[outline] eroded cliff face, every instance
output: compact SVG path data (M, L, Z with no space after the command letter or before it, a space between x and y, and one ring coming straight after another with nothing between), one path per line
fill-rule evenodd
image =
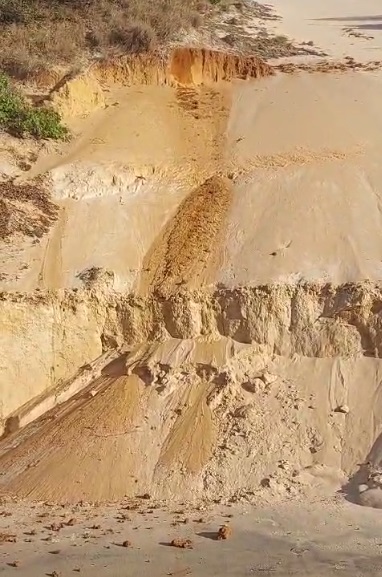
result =
M158 498L209 500L290 496L325 486L335 487L357 468L382 430L380 398L382 289L380 285L380 131L374 118L367 117L344 138L349 117L340 112L346 108L356 120L360 111L378 109L364 98L371 80L364 78L355 100L349 78L321 79L320 89L305 77L264 79L255 84L244 80L272 76L272 68L258 60L202 50L180 49L167 56L142 57L99 65L73 78L63 78L48 97L80 133L77 139L39 157L27 175L4 176L1 184L8 213L1 223L0 367L1 397L0 490L38 499L105 501L147 492ZM306 114L296 127L292 111Z
M93 360L106 350L144 342L165 341L171 338L213 340L226 336L239 343L255 343L263 346L268 353L291 358L296 356L319 358L381 356L381 331L382 289L373 283L340 286L300 284L229 289L222 287L215 290L180 290L167 298L153 293L146 297L120 294L109 289L103 275L99 284L90 288L71 291L42 291L29 295L3 293L0 308L2 323L1 339L2 395L2 420L34 396L72 376L80 366Z

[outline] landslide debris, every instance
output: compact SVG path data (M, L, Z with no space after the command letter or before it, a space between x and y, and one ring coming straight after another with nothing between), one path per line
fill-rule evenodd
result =
M183 285L196 285L208 263L212 259L218 236L224 228L224 222L230 205L232 194L232 186L230 180L215 176L208 179L200 186L189 194L181 204L173 218L169 222L164 231L151 248L143 265L144 272L142 277L140 289L140 293L152 292L160 296L167 297Z
M353 472L376 432L378 424L360 437L359 430L365 431L380 383L382 368L380 359L356 358L333 358L281 357L269 352L265 346L238 343L227 338L205 339L173 339L134 347L114 360L104 364L101 374L69 400L53 408L25 427L3 438L0 444L1 491L24 497L64 502L117 500L124 497L148 494L154 499L192 500L254 500L306 496L309 492L328 487L332 492L343 481L344 475ZM335 410L346 400L350 412L344 415ZM348 419L357 414L358 427L348 427Z

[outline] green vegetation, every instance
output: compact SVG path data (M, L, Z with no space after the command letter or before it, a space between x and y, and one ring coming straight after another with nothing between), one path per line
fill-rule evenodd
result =
M23 79L36 75L50 69L53 65L71 66L80 64L93 53L100 57L122 53L137 53L149 51L175 37L181 32L201 23L202 17L218 0L0 0L0 69L12 76Z
M67 129L61 124L59 115L55 111L40 107L34 107L27 103L21 95L13 87L5 74L0 73L0 128L16 136L31 136L37 139L63 139L67 134Z

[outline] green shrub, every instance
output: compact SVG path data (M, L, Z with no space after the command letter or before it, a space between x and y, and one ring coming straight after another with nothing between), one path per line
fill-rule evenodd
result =
M60 117L55 111L41 107L34 107L27 103L23 98L13 87L5 74L0 73L0 128L8 132L13 135L21 137L26 136L31 136L37 139L64 139L67 135L67 129L61 124Z

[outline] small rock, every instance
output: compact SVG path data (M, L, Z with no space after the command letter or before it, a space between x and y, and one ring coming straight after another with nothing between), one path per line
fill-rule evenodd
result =
M71 526L75 525L76 521L76 519L74 518L72 518L64 524L68 525L66 526Z
M260 482L260 486L264 488L270 488L271 484L271 482L270 478L263 478Z
M368 490L369 488L370 487L366 484L360 484L358 487L359 494L360 493L362 493Z
M64 524L62 523L53 523L49 526L47 526L47 529L52 530L50 531L58 532L63 528Z
M186 539L176 538L171 541L170 545L174 547L185 549L193 549L193 544L191 540L190 539Z
M350 411L349 407L346 405L339 405L335 410L335 412L344 414L348 414Z
M8 566L16 568L19 567L20 563L19 561L15 561L7 563Z
M147 500L151 499L151 495L148 493L146 493L140 496L139 497L139 498Z
M225 540L231 537L232 533L232 530L230 526L226 525L222 525L219 529L217 537L218 540Z
M132 544L129 540L125 540L122 544L122 547L128 548L132 546Z
M279 377L268 372L264 372L260 377L263 382L267 385L270 385L277 381L278 378Z
M264 390L264 385L265 385L264 381L260 378L256 378L254 379L246 382L242 384L243 389L251 393L256 393L261 391Z
M12 534L4 533L0 533L0 543L8 542L9 543L16 543L17 539L16 540L16 535Z

